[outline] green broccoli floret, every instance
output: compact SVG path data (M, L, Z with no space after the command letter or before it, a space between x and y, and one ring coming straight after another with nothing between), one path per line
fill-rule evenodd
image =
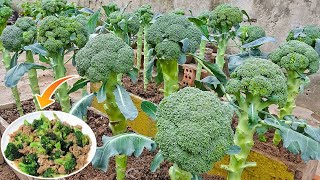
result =
M36 120L34 120L34 122L32 124L33 129L35 130L37 135L40 136L44 136L48 131L51 127L51 123L49 119L48 118L43 115L45 114L41 114L40 119Z
M16 52L20 50L25 46L28 45L33 44L35 39L36 39L37 32L36 23L29 17L21 17L23 18L19 18L13 26L9 26L4 29L1 36L1 40L5 49L11 52Z
M46 154L46 148L45 150L40 142L33 142L31 143L30 143L29 147L33 149L35 149L37 154Z
M38 156L35 154L28 154L24 156L23 157L22 163L23 162L25 164L31 164L38 161Z
M28 135L23 133L18 133L20 134L17 134L14 138L16 144L18 142L22 144L24 143L31 144L29 143L33 142L34 137L32 135Z
M218 6L212 11L210 18L210 20L209 25L213 27L215 31L217 31L221 33L225 33L231 30L233 28L232 27L236 26L242 22L243 20L243 14L240 9L229 4L222 4Z
M178 165L180 168L193 174L201 174L209 171L212 167L213 163L218 161L225 156L227 150L233 143L233 131L231 128L231 122L233 113L230 107L222 103L216 95L210 92L202 91L196 88L191 88L187 87L163 99L158 106L156 116L158 131L156 137L156 141L158 144L165 159Z
M152 10L151 5L145 4L147 5L143 5L136 10L135 12L138 17L139 17L140 21L140 22L142 25L143 26L149 25L153 18L153 14Z
M11 142L9 143L8 144L5 151L4 152L5 157L10 160L12 161L19 158L23 156L23 154L19 152L19 150L20 148L15 144Z
M0 2L0 36L3 29L4 29L7 23L7 21L9 18L13 13L13 9L11 8L12 4L11 0L4 0Z
M64 151L69 151L69 149L73 144L73 142L72 141L68 141L60 140L61 150Z
M67 0L42 0L42 9L43 9L45 14L48 15L58 14L63 11L65 10L67 4Z
M29 164L26 164L21 162L21 163L18 164L19 168L21 171L30 175L36 176L40 175L37 173L37 169L39 168L39 166L37 162L33 162Z
M57 159L54 160L55 163L61 165L63 165L67 173L69 173L73 171L76 165L76 159L72 153L68 152L64 157Z
M155 50L156 55L160 63L164 77L164 90L165 96L169 96L172 92L176 92L179 88L178 83L178 60L182 54L187 53L194 53L200 45L201 39L202 34L200 30L184 16L169 13L162 16L157 19L149 28L145 37L147 41ZM186 41L186 46L182 49L182 40Z
M247 60L241 65L235 69L235 71L231 74L231 78L228 82L226 88L228 93L240 95L240 93L249 94L255 98L258 102L253 102L259 104L263 102L263 97L270 101L269 104L278 104L283 105L286 101L287 97L286 84L286 79L280 67L271 61L258 58L252 58Z
M110 75L115 74L125 73L129 72L133 65L133 61L134 57L133 49L124 42L124 41L112 34L102 34L97 36L88 42L85 47L80 50L76 55L76 65L78 73L82 76L85 76L93 82L106 81Z
M313 47L314 49L316 40L320 38L320 26L314 25L309 25L302 28L296 28L291 31L290 32L287 37L287 41L293 40L297 40L305 43Z
M44 177L54 177L56 173L55 170L51 169L53 168L49 168L45 171L44 172L42 175Z
M120 11L114 11L116 12L112 12L108 17L106 22L109 24L109 28L108 29L114 32L116 35L124 40L125 40L125 33L128 33L129 37L130 36L136 35L139 30L140 25L139 21L139 17L134 13L128 13L126 12L124 13Z
M40 0L36 0L31 2L26 1L21 4L21 12L20 10L21 15L25 17L27 16L31 17L36 18L38 15L43 13L42 5L42 1Z
M83 147L84 147L84 146L89 144L89 138L88 136L83 134L81 131L82 130L76 129L75 128L74 133L76 137L76 141L78 146Z
M117 4L116 4L112 2L109 3L105 6L103 6L104 9L107 17L112 13L118 11L120 11L120 9Z
M280 109L280 113L279 115L281 119L287 115L291 115L295 106L295 100L298 95L300 91L300 86L304 83L303 79L302 74L306 73L307 74L311 74L316 73L319 69L319 61L320 59L318 54L312 47L305 43L297 40L291 40L283 44L277 49L269 55L269 58L275 63L286 70L286 75L288 80L287 84L288 94L288 98L286 104Z
M238 30L238 37L239 37L242 44L246 44L254 41L261 38L266 36L266 34L265 30L261 27L259 26L250 25L246 26L241 26Z
M215 62L219 67L221 70L223 69L225 64L225 60L224 58L228 43L228 41L232 38L234 31L233 27L235 27L239 25L243 20L243 14L239 8L237 7L232 6L229 4L222 4L218 6L217 6L212 12L209 18L208 26L213 29L214 35L218 45L217 56L215 60Z
M319 69L319 56L315 50L310 46L305 43L301 42L297 40L292 40L282 44L281 46L269 55L269 57L273 62L286 69L287 70L296 71L300 73L304 73L304 72L308 71L309 74L316 73Z
M55 147L57 143L57 136L53 133L47 133L46 135L42 136L41 135L41 139L40 141L42 146L46 151L47 154L50 154L51 152Z
M53 16L47 16L40 22L38 38L39 43L41 43L52 56L57 54L63 50L68 49L73 44L80 48L84 46L88 39L88 33L87 28L77 21L77 19L68 17L60 16L59 17Z

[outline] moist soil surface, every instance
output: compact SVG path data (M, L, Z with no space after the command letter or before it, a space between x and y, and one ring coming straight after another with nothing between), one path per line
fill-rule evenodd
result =
M168 172L169 169L172 164L168 162L163 162L160 167L156 172L152 173L150 170L150 165L153 159L157 152L148 152L146 149L139 158L131 157L128 158L128 162L126 176L128 180L169 180L170 178ZM91 164L79 173L66 179L69 180L86 180L90 179L97 180L115 180L116 176L115 171L115 162L113 158L110 162L109 167L107 173L100 170L94 169ZM91 110L88 110L88 117L87 123L92 129L96 136L98 146L103 146L102 139L101 139L103 135L111 136L112 135L111 131L108 127L108 118L104 116L98 114ZM4 110L0 108L0 116L9 123L10 123L17 119L19 115L16 107L12 107L14 108ZM6 163L0 166L0 180L18 180L18 179L8 165ZM35 111L34 105L31 99L23 102L24 113L30 113ZM224 178L220 177L207 175L203 175L203 180L223 180ZM45 109L47 110L60 110L60 105L56 103ZM128 131L132 131L129 128Z

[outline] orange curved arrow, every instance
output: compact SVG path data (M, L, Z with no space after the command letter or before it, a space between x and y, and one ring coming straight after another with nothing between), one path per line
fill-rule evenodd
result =
M45 90L42 94L43 95L36 94L38 95L35 95L39 105L42 110L56 101L52 99L51 98L54 93L58 88L61 85L68 80L79 77L80 76L75 75L71 75L69 76L63 77L51 83Z

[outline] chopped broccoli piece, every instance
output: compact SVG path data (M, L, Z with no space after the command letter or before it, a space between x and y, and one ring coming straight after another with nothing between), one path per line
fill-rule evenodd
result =
M76 165L76 159L72 153L68 152L64 157L57 159L54 160L54 162L58 164L63 165L67 173L68 172L72 172L72 169L73 171Z
M12 161L19 158L23 156L23 154L19 152L19 150L20 148L16 145L13 143L12 142L8 143L8 144L5 151L4 152L6 158Z

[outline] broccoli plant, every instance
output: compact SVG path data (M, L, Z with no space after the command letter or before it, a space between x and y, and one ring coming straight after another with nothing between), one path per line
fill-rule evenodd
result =
M227 47L228 41L232 38L234 37L235 32L233 27L237 27L243 20L243 14L241 10L239 8L231 6L230 4L222 4L218 6L212 11L212 12L209 19L209 26L211 26L214 32L214 37L216 42L217 40L218 48L216 62L221 69L223 69L225 62L224 57Z
M53 15L55 14L59 14L60 12L65 10L67 4L67 0L42 0L42 8L45 16Z
M191 180L193 175L199 175L208 172L212 167L214 163L220 160L225 156L227 151L233 143L233 131L231 127L231 122L233 114L232 108L220 101L216 95L207 91L202 91L196 88L187 87L163 99L158 106L156 114L157 126L158 131L156 135L155 139L159 146L162 156L167 160L175 164L175 165L170 168L169 172L171 179L178 179Z
M297 40L305 43L315 48L317 40L320 39L320 27L316 25L307 25L309 26L294 28L296 29L291 30L287 37L287 41L293 40Z
M269 58L275 63L286 70L286 75L288 80L287 82L288 98L284 106L281 106L279 117L281 119L288 115L291 115L295 106L295 100L300 91L303 91L303 87L306 81L308 81L306 75L316 73L319 69L319 56L315 50L310 46L306 43L295 40L291 40L283 44L277 49L269 55Z
M7 25L7 21L9 18L13 13L13 9L11 7L11 0L5 0L0 2L0 34L1 36L2 32ZM1 41L0 43L0 51L2 51L3 50L2 43Z
M283 106L286 102L287 97L286 78L280 67L271 61L257 58L247 59L242 65L239 65L231 75L231 79L227 83L226 88L227 92L234 95L237 101L240 113L239 114L238 124L236 130L234 140L235 145L240 147L240 152L230 156L230 161L228 166L223 166L224 169L228 170L228 179L235 180L240 180L242 172L245 168L255 166L255 163L247 163L247 158L254 143L253 136L258 126L260 126L258 113L273 104Z
M2 43L5 49L11 52L17 52L25 49L23 47L33 44L36 38L37 32L36 23L29 17L23 17L17 19L16 23L12 26L6 27L1 36ZM15 66L12 70L9 71L5 79L5 85L12 88L17 85L17 82L12 83L11 76L15 76L14 74L10 75L10 73L18 73L18 69L24 67L28 67L29 69L28 74L30 85L32 92L36 109L36 110L40 110L39 104L37 102L35 95L40 93L40 91L36 69L32 69L32 67L39 68L39 66L35 66L34 61L33 55L31 50L26 50L26 62Z
M45 61L49 63L53 70L55 80L66 76L64 56L68 49L76 47L81 48L85 45L88 39L88 31L87 27L82 25L77 18L60 16L59 17L53 16L46 16L40 23L38 31L38 39L39 43L43 46L47 53L43 53L49 60ZM67 83L63 83L59 88L57 93L59 101L63 111L68 113L71 108L70 103L70 98L68 94L68 87Z
M98 102L105 102L105 110L109 118L109 126L112 131L113 135L118 135L127 131L127 126L126 119L134 120L138 113L131 100L129 94L125 91L123 87L118 84L117 77L120 74L127 73L132 69L133 65L134 54L133 49L120 38L111 33L108 34L103 34L96 36L92 39L77 53L75 61L78 73L82 76L86 78L91 82L102 82L101 88L97 94ZM116 156L117 174L118 179L124 179L127 159L126 154L121 154ZM81 134L77 139L77 143L82 143L86 141L81 138Z
M141 66L142 49L142 43L143 45L144 49L143 48L144 56L144 69L143 73L144 81L144 89L146 90L148 83L147 71L147 67L149 62L149 58L148 54L149 50L149 46L147 42L145 37L146 37L147 30L150 26L151 22L153 18L153 13L150 5L144 5L139 8L135 12L139 18L140 22L140 27L137 36L137 52L136 67L139 71ZM143 44L142 42L142 39L144 39Z
M145 38L148 44L152 47L162 70L164 82L164 95L168 96L179 89L178 78L178 65L179 59L181 60L185 59L185 53L194 53L197 49L201 41L201 34L200 30L185 17L180 15L170 13L164 15L160 17L152 24L148 30Z

